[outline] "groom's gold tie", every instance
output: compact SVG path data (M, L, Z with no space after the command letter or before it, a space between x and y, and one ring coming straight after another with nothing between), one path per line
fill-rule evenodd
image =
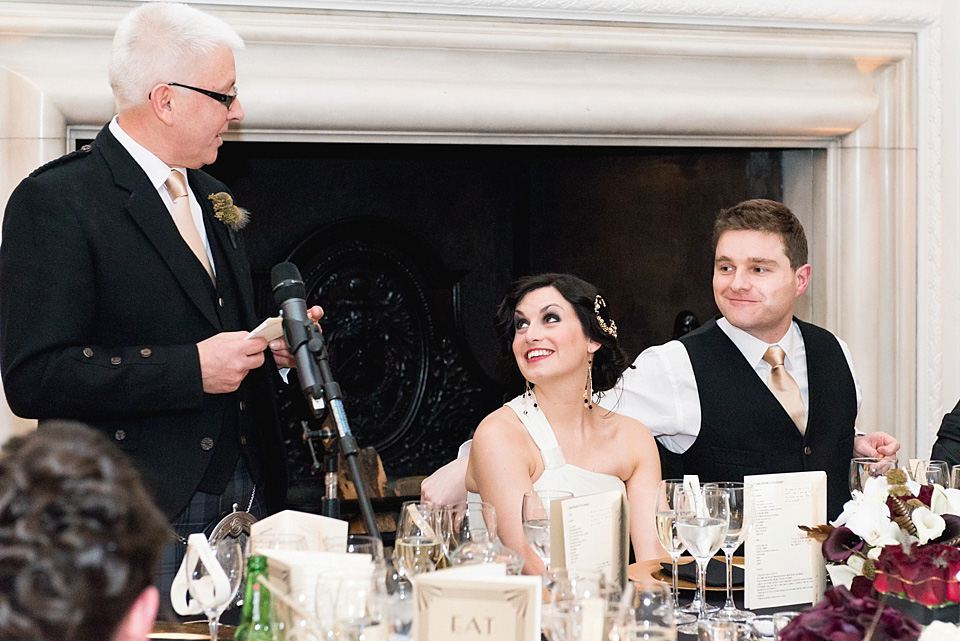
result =
M172 199L172 207L171 214L180 234L201 263L213 282L216 282L208 256L201 237L192 216L185 179L182 173L173 169L165 183Z
M802 434L804 433L807 421L806 412L798 385L795 380L786 370L784 363L784 350L776 344L768 348L762 359L770 364L772 368L768 382L768 387L790 416Z

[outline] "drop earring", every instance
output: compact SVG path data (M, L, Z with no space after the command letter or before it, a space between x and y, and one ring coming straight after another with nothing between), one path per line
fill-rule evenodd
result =
M593 409L592 398L593 394L592 383L592 356L588 361L587 378L584 390L583 402L587 409Z
M529 397L534 399L533 406L536 410L538 407L531 385L529 381L525 380L524 403L524 414L527 414L526 405L526 401Z

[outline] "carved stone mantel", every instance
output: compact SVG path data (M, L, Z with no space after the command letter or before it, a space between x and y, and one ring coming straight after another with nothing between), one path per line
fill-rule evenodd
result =
M956 399L942 397L941 380L960 381L960 367L942 354L957 343L944 336L944 318L957 310L957 286L943 272L954 260L942 254L945 232L956 234L956 224L943 220L941 35L946 14L957 31L955 12L939 0L658 0L371 0L210 2L200 2L235 26L248 44L238 58L240 92L247 118L231 135L238 140L386 141L784 147L785 200L804 219L811 240L814 283L800 314L837 332L850 344L864 396L860 427L890 431L904 441L904 454L926 456L943 407ZM0 204L28 171L63 152L74 138L98 129L113 113L105 68L115 23L137 2L0 2ZM0 417L0 439L25 427L4 407Z

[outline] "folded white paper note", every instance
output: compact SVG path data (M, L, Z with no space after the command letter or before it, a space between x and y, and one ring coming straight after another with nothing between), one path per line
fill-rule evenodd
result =
M278 317L272 317L266 319L253 330L249 332L246 338L262 337L269 342L283 336L282 318Z
M826 473L821 471L745 476L744 485L752 489L754 523L752 531L744 545L745 569L745 607L749 609L766 608L818 602L822 597L825 586L825 570L819 542L807 536L799 527L826 523Z

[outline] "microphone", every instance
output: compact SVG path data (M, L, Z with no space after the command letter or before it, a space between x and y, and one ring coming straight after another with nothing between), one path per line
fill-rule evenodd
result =
M275 302L282 311L284 335L288 348L295 358L297 369L297 374L303 393L311 403L315 412L323 409L323 387L320 381L320 373L314 357L323 347L321 335L307 313L305 297L305 287L299 270L293 263L283 262L274 266L271 272L271 283Z
M350 429L344 409L339 386L334 380L329 364L327 352L319 329L308 316L305 298L305 287L299 271L295 265L287 261L274 266L271 273L271 282L275 300L282 311L284 335L288 348L295 357L299 378L304 395L311 404L314 416L319 419L326 399L338 430L340 450L349 465L354 482L358 500L368 533L380 538L373 509L365 489L357 461L358 445ZM325 479L330 496L324 498L324 509L330 511L329 516L340 513L335 493L337 481L329 475L334 473L329 469Z

